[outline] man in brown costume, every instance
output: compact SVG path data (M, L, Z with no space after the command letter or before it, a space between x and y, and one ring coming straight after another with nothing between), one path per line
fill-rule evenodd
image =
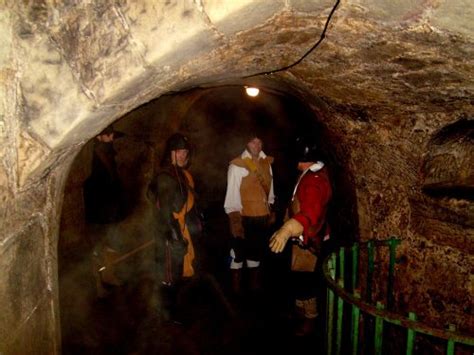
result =
M259 288L258 271L268 238L268 229L271 212L270 207L274 201L273 179L271 165L274 159L262 152L263 142L255 133L247 142L246 148L242 154L231 161L228 168L227 187L224 208L229 217L230 229L232 236L232 241L230 254L231 258L230 266L232 278L232 289L236 294L240 294L241 286L242 269L245 260L249 273L250 289L255 290Z

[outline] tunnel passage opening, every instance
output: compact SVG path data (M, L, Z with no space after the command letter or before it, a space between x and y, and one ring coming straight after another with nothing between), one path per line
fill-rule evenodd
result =
M120 246L124 254L152 240L156 231L155 202L150 199L149 186L159 167L166 139L177 130L188 136L192 144L192 161L190 169L196 181L200 204L205 219L207 259L205 269L215 276L223 290L227 293L228 273L229 231L223 206L226 184L227 167L230 160L243 152L249 131L258 132L264 143L264 152L275 157L274 172L277 215L281 225L298 174L293 156L295 137L310 137L326 154L334 186L334 196L330 214L333 238L331 243L346 244L357 238L357 219L354 186L347 165L348 158L337 144L337 135L326 128L325 121L331 118L313 110L309 104L295 95L272 87L262 87L257 97L248 97L241 84L190 90L186 92L163 96L134 110L114 123L114 131L119 132L113 143L116 153L118 175L123 187L124 217L100 230L93 230L85 217L86 210L83 201L85 182L90 175L92 167L92 154L95 138L88 142L74 162L66 185L59 243L60 300L63 342L64 349L103 349L115 342L123 344L122 332L140 323L140 314L144 320L148 311L148 301L153 291L153 277L147 269L152 261L152 248L146 248L123 262L122 276L127 281L117 287L122 289L121 294L111 301L114 287L100 291L105 293L98 303L97 279L90 270L98 267L94 263L94 246L104 235L116 234L123 240ZM133 312L126 308L133 302ZM109 329L111 324L117 325L114 330Z

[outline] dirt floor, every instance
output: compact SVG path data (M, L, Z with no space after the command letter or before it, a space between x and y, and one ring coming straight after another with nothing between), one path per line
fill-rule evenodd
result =
M75 249L73 254L63 254L60 260L60 292L63 354L196 354L223 355L279 353L302 354L305 349L312 349L312 354L323 353L323 317L318 318L316 330L307 337L297 337L293 335L295 320L292 316L292 298L289 278L287 254L276 256L268 252L263 261L260 277L261 287L258 291L247 289L248 279L247 270L243 270L243 293L235 296L230 289L230 273L228 269L228 245L219 237L227 225L213 222L213 228L208 228L209 238L207 264L205 268L206 276L190 283L180 298L179 316L165 319L159 316L151 300L156 288L150 279L132 276L124 285L108 287L103 297L98 297L94 279L90 270L91 248ZM320 307L320 313L324 315L324 310ZM213 216L219 220L222 216Z

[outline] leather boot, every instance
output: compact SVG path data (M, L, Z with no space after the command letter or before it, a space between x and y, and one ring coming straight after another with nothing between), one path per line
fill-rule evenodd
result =
M254 268L250 268L248 269L249 281L249 287L250 291L255 292L259 291L262 289L260 279L260 270L259 266Z
M306 336L314 332L316 324L315 323L317 315L318 315L317 310L316 298L312 298L307 300L296 300L302 302L304 311L304 316L302 320L297 324L295 331L295 336Z
M305 313L304 310L304 304L303 300L300 300L296 299L295 302L295 307L294 311L293 318L299 322L301 322L304 318Z
M241 288L242 270L240 269L231 269L231 284L232 292L233 292L235 296L240 296L242 292Z
M315 318L307 318L305 317L298 325L295 330L294 335L300 337L307 336L313 333L315 329Z

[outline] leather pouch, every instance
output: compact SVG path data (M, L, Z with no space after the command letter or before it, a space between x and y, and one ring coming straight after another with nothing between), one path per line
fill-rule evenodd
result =
M301 248L296 244L292 244L291 265L291 270L298 272L312 272L315 270L317 261L317 256L308 249Z

